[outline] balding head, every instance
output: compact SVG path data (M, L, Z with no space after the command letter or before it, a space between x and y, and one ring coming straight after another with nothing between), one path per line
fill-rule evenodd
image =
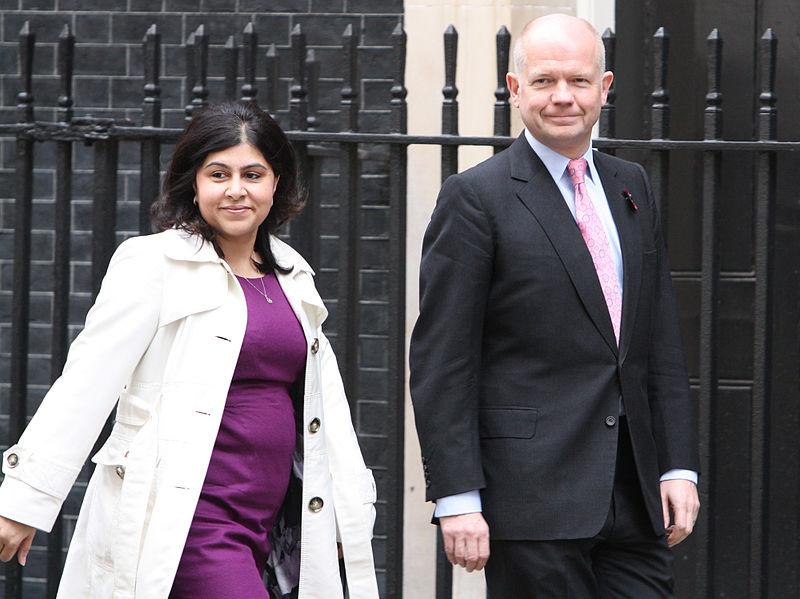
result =
M584 19L564 14L557 13L548 15L529 21L522 30L513 47L513 62L515 72L521 75L524 71L530 43L536 41L559 43L587 36L591 37L595 45L596 61L599 72L605 72L605 48L600 35L592 25Z

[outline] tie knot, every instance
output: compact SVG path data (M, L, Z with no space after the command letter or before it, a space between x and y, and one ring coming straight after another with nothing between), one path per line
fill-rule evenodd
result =
M567 170L571 178L574 186L584 183L584 178L588 165L587 161L583 158L570 160L567 167Z

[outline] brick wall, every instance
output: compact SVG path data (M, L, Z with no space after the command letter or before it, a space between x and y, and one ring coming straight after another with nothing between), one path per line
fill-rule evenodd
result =
M320 63L318 129L337 130L341 85L340 38L348 23L363 35L359 50L361 129L378 132L387 129L391 63L390 35L404 9L401 0L0 0L0 122L16 121L15 104L19 88L17 38L23 23L28 20L37 37L33 86L37 120L54 120L58 86L56 48L59 34L67 23L76 37L74 86L75 116L122 117L141 123L142 72L141 40L150 24L157 23L162 39L161 83L164 125L182 127L186 100L183 41L202 23L210 35L209 66L209 101L223 98L222 48L229 35L239 35L246 24L252 20L259 35L258 98L264 99L264 53L268 44L275 43L281 60L277 119L286 125L290 75L288 61L289 32L300 23ZM360 393L356 411L356 425L368 464L373 468L382 494L387 399L386 352L388 274L386 232L388 224L386 164L380 153L364 147L370 159L364 162L361 179L364 264L361 277ZM32 415L49 387L52 290L55 143L36 144L34 187L28 413ZM94 183L93 148L74 143L70 332L78 334L91 301L91 201ZM0 446L8 443L8 415L14 209L14 139L0 139ZM321 196L310 199L321 203L323 213L321 236L322 258L317 282L332 314L326 329L335 344L337 250L337 160L333 157L321 158ZM139 144L120 143L118 183L117 237L119 241L138 232ZM39 533L26 570L26 598L44 597L46 535ZM88 475L84 471L64 506L66 538L71 534ZM375 553L381 583L385 559L384 510L379 503ZM168 162L171 147L163 147L162 166Z

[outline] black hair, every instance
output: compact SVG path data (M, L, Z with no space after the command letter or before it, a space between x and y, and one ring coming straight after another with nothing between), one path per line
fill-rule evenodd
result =
M273 198L273 204L268 215L257 231L254 249L262 259L262 263L254 263L260 272L265 273L275 270L285 273L291 270L278 265L269 246L269 235L274 233L286 222L301 212L305 204L305 198L298 182L297 165L294 151L287 137L276 121L254 103L237 101L212 104L194 114L191 121L178 140L164 180L161 197L152 206L151 215L154 230L161 231L171 228L178 228L200 236L212 244L220 257L225 257L217 241L217 233L203 218L194 202L196 173L209 154L227 149L243 142L249 143L261 152L279 179Z

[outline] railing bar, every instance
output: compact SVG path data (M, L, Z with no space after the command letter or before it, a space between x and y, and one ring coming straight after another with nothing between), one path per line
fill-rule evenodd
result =
M443 98L442 107L442 134L458 135L458 103L457 99L458 91L456 84L456 70L458 38L458 32L451 23L443 34L444 46L444 57L445 83L442 89ZM448 145L441 148L441 181L458 171L458 148Z
M403 525L405 478L405 393L406 267L406 225L407 145L392 145L389 149L389 262L386 274L389 278L388 313L393 315L388 327L388 398L389 402L386 451L387 455L386 488L388 492L386 511L387 544L386 549L386 571L387 599L400 599L402 595L403 567ZM406 52L406 34L399 21L392 34L392 46L394 70L390 104L390 131L400 134L407 132L406 91L404 79Z
M30 300L31 256L34 147L31 139L16 138L15 170L16 188L15 200L14 253L11 325L11 350L8 431L8 446L18 442L27 421L28 364ZM19 34L19 65L23 88L17 95L17 117L19 122L28 123L34 120L32 85L32 75L35 44L35 36L26 20ZM14 559L5 565L5 599L23 599L23 579L22 568Z
M754 345L751 438L750 491L750 576L749 597L768 597L769 514L770 502L770 421L772 370L772 308L774 292L774 236L777 156L773 153L759 152L756 158L755 230L754 265L755 274L754 297ZM770 140L777 138L777 116L775 88L775 71L777 39L772 30L768 28L759 42L759 69L761 89L757 119L759 139Z
M358 145L353 144L341 144L339 155L339 256L337 322L337 352L341 354L341 366L345 386L350 402L350 411L354 422L358 423L359 375L358 369L359 355L359 327L360 218ZM341 127L346 131L358 131L358 95L357 62L358 35L354 34L352 25L348 25L342 36L342 50L343 84L340 103Z
M702 235L700 307L700 363L698 416L700 467L701 474L699 488L702 509L698 517L695 533L698 548L695 569L697 595L703 597L714 596L714 562L715 528L714 524L716 453L715 414L718 398L719 381L718 372L719 348L718 330L720 265L718 251L719 209L718 192L721 187L721 155L718 150L703 153ZM722 134L722 99L720 91L722 41L716 28L707 38L707 56L708 88L704 113L705 127L704 139L719 139Z

